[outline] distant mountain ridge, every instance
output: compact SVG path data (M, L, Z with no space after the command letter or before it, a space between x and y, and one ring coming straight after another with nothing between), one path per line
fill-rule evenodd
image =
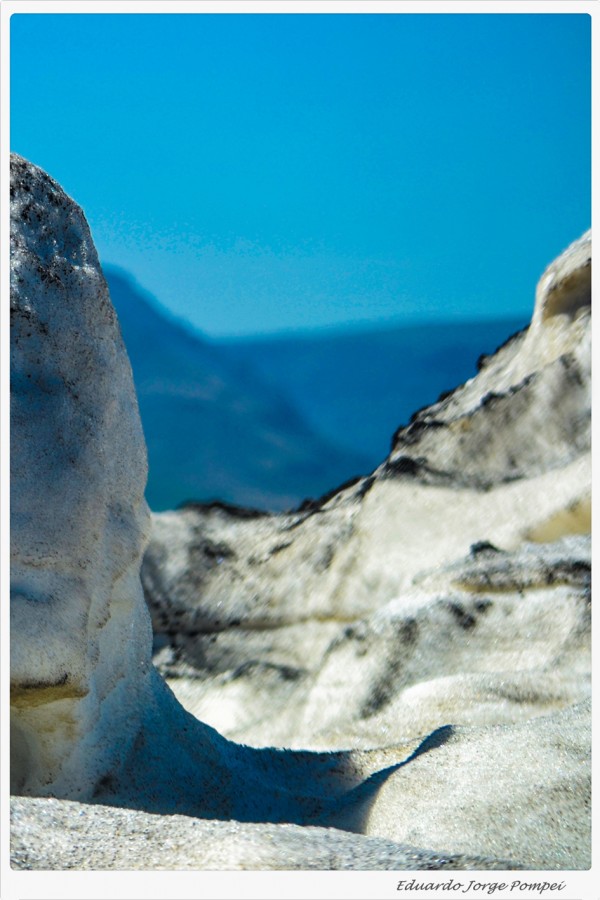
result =
M338 447L307 424L283 391L256 373L247 361L236 358L171 315L124 270L106 265L104 271L131 362L149 457L148 503L156 511L173 508L187 501L220 501L278 511L295 506L306 497L317 496L346 479L366 472L369 458Z
M493 353L507 338L529 324L525 317L463 322L436 322L402 326L369 326L360 331L354 330L261 337L221 341L220 345L238 365L243 360L263 377L285 390L306 420L321 434L343 447L368 456L374 469L389 452L392 435L401 424L406 424L417 410L434 402L442 392L451 390L475 375L480 355Z
M373 470L387 455L394 432L418 410L476 374L479 354L490 353L527 323L522 318L355 329L219 340L209 338L169 313L125 271L108 265L104 269L131 361L149 454L148 502L155 511L171 509L187 501L221 501L275 511L294 507L306 498L320 496L348 479Z

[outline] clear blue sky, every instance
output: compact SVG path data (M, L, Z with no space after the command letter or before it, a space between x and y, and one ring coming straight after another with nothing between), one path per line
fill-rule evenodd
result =
M579 14L317 14L160 14L16 14L11 17L11 148L47 170L84 208L102 261L127 268L171 310L212 335L253 333L363 321L529 316L536 281L547 263L590 225L590 17Z

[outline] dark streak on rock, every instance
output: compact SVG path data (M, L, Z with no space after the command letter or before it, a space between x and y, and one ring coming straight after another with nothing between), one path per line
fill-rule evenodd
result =
M492 353L480 355L477 361L477 372L481 371L493 357L516 340L527 332L529 328L529 324L510 336L502 343Z
M316 499L307 498L301 504L292 511L293 513L314 512L318 511L328 502L341 492L359 483L363 476L356 476L347 480L337 487L327 492Z
M504 552L487 540L482 540L472 544L470 548L470 553L473 557L483 553L500 553Z
M272 547L270 551L270 556L275 555L291 546L292 546L292 541L286 541L288 542L283 542Z
M177 508L181 510L194 510L203 513L207 513L215 511L223 512L232 518L241 519L252 519L268 517L272 515L267 511L249 507L244 507L229 503L224 501L216 500L205 502L189 500L182 503Z
M303 670L290 666L282 665L254 660L248 660L240 665L230 673L226 680L233 681L248 675L254 676L257 671L265 672L269 671L277 675L284 681L297 681L305 674Z
M426 459L423 457L414 458L404 455L395 459L391 459L386 462L384 472L387 475L402 475L415 476L421 473L426 467Z
M423 433L428 430L448 427L446 422L434 418L428 419L424 418L423 414L430 410L432 406L426 406L415 412L411 417L409 424L406 426L400 426L394 433L392 437L392 451L399 442L408 445L416 444L420 439Z
M476 617L467 611L465 609L461 604L454 601L449 601L446 605L448 610L452 613L458 624L465 630L471 630L476 624Z

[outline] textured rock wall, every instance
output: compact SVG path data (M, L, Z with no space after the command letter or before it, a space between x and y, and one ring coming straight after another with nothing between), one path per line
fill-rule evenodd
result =
M59 185L38 168L15 156L11 166L11 631L12 789L37 794L50 793L89 798L104 772L125 756L139 726L139 712L148 689L150 625L139 582L139 567L149 530L149 513L143 496L147 474L145 448L128 360L85 217Z
M573 640L557 624L552 635L545 612L555 604L563 611L585 659L589 634L590 428L591 237L588 232L553 263L539 282L531 328L510 338L495 354L482 360L479 375L432 406L416 413L410 425L396 434L391 455L372 475L287 515L251 517L223 506L195 507L156 516L141 575L153 620L157 663L187 707L236 739L260 744L272 740L294 746L338 747L396 739L451 721L491 723L559 707L586 697L588 682L570 676L571 661L559 649ZM497 666L497 682L509 680L520 698L527 680L531 702L491 699L495 689L474 677ZM424 687L434 677L470 680L469 701L461 702L458 683Z
M141 573L155 631L155 662L186 707L230 737L259 747L267 743L322 750L392 747L452 725L451 741L390 775L361 827L407 842L420 842L418 800L431 778L431 821L447 806L448 818L437 834L437 846L464 850L461 834L472 852L501 853L518 845L530 865L565 865L588 854L589 727L590 659L590 430L591 238L588 232L555 261L539 281L531 328L512 337L496 353L481 360L479 375L433 405L416 413L408 427L397 432L389 458L372 474L288 515L260 516L214 504L157 515ZM422 766L426 776L416 781L411 813L397 832L395 806ZM556 818L550 797L563 790L573 799ZM558 748L565 729L574 739L563 769ZM533 749L551 733L550 749L537 769ZM473 818L452 820L451 810L472 804ZM476 748L485 745L493 766L493 780ZM384 814L377 813L380 798L393 796ZM544 789L527 797L531 779ZM569 770L562 788L550 784ZM553 845L546 856L532 846Z

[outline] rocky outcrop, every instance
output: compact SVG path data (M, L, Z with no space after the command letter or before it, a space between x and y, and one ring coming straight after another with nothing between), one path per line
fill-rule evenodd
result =
M151 670L150 627L139 581L139 566L151 523L144 496L147 468L144 442L128 360L90 233L82 211L45 172L14 156L11 167L11 710L11 784L18 792L88 798L105 772L124 762L140 724L140 712L146 701ZM116 742L107 723L121 736Z
M357 784L378 769L378 761L359 754L293 756L275 751L256 752L230 743L182 709L151 664L151 627L139 579L141 556L148 536L149 514L143 496L146 473L145 451L129 364L84 215L53 180L38 168L15 156L11 176L11 355L12 368L11 443L11 789L18 794L110 803L163 812L254 821L317 821Z
M500 483L526 478L566 466L589 449L591 416L589 382L591 358L591 233L587 232L547 269L538 285L534 314L529 328L511 338L493 356L481 358L479 375L433 405L415 414L409 426L398 431L394 437L392 453L382 468L382 474L415 473L425 483L447 483L484 488Z
M584 285L589 236L574 245L543 278L531 327L486 361L479 375L399 432L390 458L375 472L287 515L269 516L216 503L155 516L142 571L148 609L142 599L138 568L149 531L143 492L145 453L126 355L83 214L46 174L15 157L12 190L13 411L11 455L13 481L11 730L13 735L14 865L26 868L129 865L139 849L136 830L149 834L140 866L180 867L184 841L192 867L270 867L351 867L586 868L589 864L589 374L586 350L591 307ZM155 635L155 662L189 710L180 704L151 662L150 609ZM76 829L78 849L68 848L66 828ZM110 850L115 832L124 838Z
M182 632L217 633L242 620L253 628L281 626L308 619L347 619L371 611L407 588L422 569L447 563L468 553L470 545L486 539L509 551L527 540L544 541L569 533L590 532L590 237L589 232L551 266L540 282L531 329L514 336L491 357L482 360L480 374L431 407L416 413L410 425L396 433L390 457L372 474L283 516L265 516L221 505L196 506L155 517L151 543L144 562L143 579L155 631L172 634Z
M544 608L573 603L573 627L583 651L588 639L590 492L590 236L588 232L549 268L539 285L531 328L514 336L492 356L482 360L480 374L431 407L416 413L410 425L396 434L390 457L371 475L284 516L260 516L214 504L155 516L152 536L141 574L152 615L158 663L181 698L196 712L239 740L323 747L356 740L359 732L375 742L405 735L408 721L394 706L395 730L375 735L372 716L391 704L407 710L405 691L431 677L458 676L462 666L482 673L490 666L488 648L494 647L499 679L533 679L535 653L511 654L517 625L523 635L546 633ZM477 721L479 686L470 701L440 708L438 721ZM557 631L542 663L556 675L553 659L568 636ZM557 707L587 693L585 682L574 693L557 686ZM410 730L434 724L421 706ZM461 642L474 651L453 663ZM432 653L440 634L447 636L448 652L443 645ZM386 685L387 700L379 696L378 683ZM506 717L518 715L514 702ZM540 699L539 712L551 708Z
M532 325L480 362L479 375L423 411L395 435L389 458L373 473L287 515L265 516L216 504L157 515L141 574L154 625L156 663L186 707L233 739L258 746L268 743L323 750L382 747L452 725L468 745L490 728L500 745L502 729L512 734L504 792L519 782L515 736L532 734L576 704L586 703L590 693L590 237L588 232L549 267L538 287ZM584 738L575 757L582 773L586 754ZM578 792L584 808L586 788L581 781ZM383 794L401 781L398 773ZM445 793L437 783L438 801Z

